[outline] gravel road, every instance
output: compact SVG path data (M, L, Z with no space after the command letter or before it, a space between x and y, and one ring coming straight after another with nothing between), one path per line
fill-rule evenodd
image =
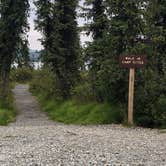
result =
M131 166L166 166L166 133L163 133L157 130L144 129L140 128L127 128L117 125L91 126L84 126L66 125L59 123L55 123L49 120L45 114L41 112L39 107L35 99L28 91L28 85L17 85L13 92L15 95L17 108L19 112L16 122L11 124L7 127L0 127L0 166Z

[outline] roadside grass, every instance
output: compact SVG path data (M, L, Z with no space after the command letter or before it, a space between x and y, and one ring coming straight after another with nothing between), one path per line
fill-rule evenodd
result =
M47 112L48 115L52 120L62 122L68 124L78 124L82 125L95 124L110 124L114 123L115 124L122 123L123 121L123 113L120 108L112 104L108 104L108 103L101 104L93 102L90 102L85 104L81 104L73 100L71 100L63 102L61 101L47 100L43 97L38 95L38 98L43 111Z
M8 109L0 109L0 125L5 126L9 124L9 123L14 121L15 120L15 116L16 114L14 110Z
M10 92L5 100L0 100L0 125L5 126L14 121L15 121L16 114L16 110L14 104L14 99L12 93L13 92ZM14 85L10 86L13 87L13 86Z

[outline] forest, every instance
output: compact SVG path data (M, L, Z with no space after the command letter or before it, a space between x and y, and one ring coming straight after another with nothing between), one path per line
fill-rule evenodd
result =
M85 0L83 5L77 0L35 0L36 11L35 28L42 34L41 43L44 49L41 52L41 60L43 64L42 69L34 70L32 66L29 55L29 46L27 36L30 27L28 21L30 5L28 0L1 0L0 3L0 124L4 125L14 120L17 113L14 106L14 99L12 93L12 88L19 82L29 84L31 93L37 97L42 108L48 115L53 120L70 124L108 124L115 123L127 125L128 92L129 78L129 69L122 68L119 64L119 56L124 55L146 55L148 63L145 68L136 69L134 100L134 125L138 126L154 128L166 128L166 0ZM82 32L93 39L87 42L82 46L80 36ZM82 27L78 23L78 18L83 19L85 23ZM19 66L17 68L12 65L15 63Z

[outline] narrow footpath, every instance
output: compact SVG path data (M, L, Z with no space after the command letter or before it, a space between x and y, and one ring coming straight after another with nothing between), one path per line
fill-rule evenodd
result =
M56 124L49 120L48 118L40 109L36 99L31 94L29 91L29 86L27 85L17 85L13 91L15 97L17 110L18 110L18 114L16 122L11 124L10 126L38 126L51 125Z
M60 123L52 122L41 110L36 100L29 91L28 85L17 85L13 91L16 101L16 106L19 113L15 122L6 127L0 127L0 166L117 166L166 166L166 133L163 133L158 130L145 129L141 128L126 128L119 125L110 125L88 126L65 125Z

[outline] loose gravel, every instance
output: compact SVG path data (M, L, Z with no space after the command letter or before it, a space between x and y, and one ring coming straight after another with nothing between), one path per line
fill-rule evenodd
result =
M50 121L46 115L42 112L41 112L36 100L28 91L28 85L17 85L13 92L15 93L16 103L19 113L16 122L11 124L7 127L0 127L0 166L131 166L166 166L166 133L156 130L137 128L126 128L118 125L84 126L66 125Z

